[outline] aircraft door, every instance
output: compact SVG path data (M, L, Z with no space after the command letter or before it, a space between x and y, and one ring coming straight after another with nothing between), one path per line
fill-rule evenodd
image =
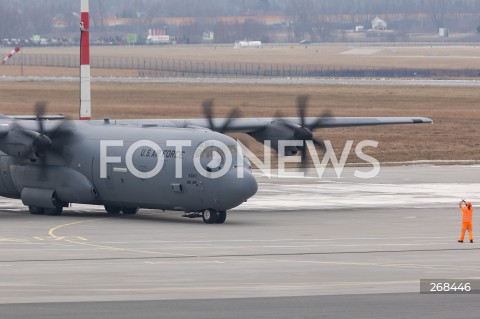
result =
M107 176L105 180L106 181L106 185L108 189L115 189L115 185L113 173L113 165L112 163L108 163L107 166Z

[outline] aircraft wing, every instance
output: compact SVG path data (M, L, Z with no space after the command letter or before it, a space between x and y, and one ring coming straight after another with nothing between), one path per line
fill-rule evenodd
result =
M229 133L250 133L264 129L280 119L274 118L239 118L231 119L227 126L223 127L229 119L221 118L214 118L211 123L206 119L154 119L132 120L121 120L111 121L117 124L132 125L136 125L146 127L176 127L180 128L193 127L198 127L210 128L213 123L214 130ZM406 124L419 124L434 123L431 119L423 117L325 117L320 121L314 117L305 117L305 125L314 129L365 126L391 125ZM300 126L301 122L299 118L282 118L281 121Z
M322 121L312 127L312 129L333 128L343 127L366 126L388 125L403 124L415 124L432 123L433 121L427 118L390 117L329 117L327 118L323 118ZM279 119L272 118L267 119L240 119L231 122L226 132L253 132L262 129ZM299 118L282 118L282 122L287 122L296 125L301 125ZM305 124L309 127L317 121L317 118L307 117L305 120ZM215 126L220 127L225 120L218 120L219 124Z
M235 118L231 119L221 118L214 118L210 120L204 119L137 119L127 120L107 120L110 124L147 127L165 127L188 128L207 128L224 133L251 133L263 130L275 123L279 122L287 124L287 126L301 126L301 119L294 117L279 118ZM346 127L367 126L391 125L408 124L421 124L434 123L431 119L423 117L325 117L320 119L313 117L306 117L304 124L312 130L316 129ZM8 116L0 115L0 119L35 120L36 116ZM46 120L60 120L66 118L62 115L45 115L40 118ZM90 123L97 124L101 124L106 121L94 120Z
M37 119L37 115L6 115L0 114L0 120L12 119L19 120L35 120ZM60 114L56 115L41 115L39 118L43 120L63 120L67 118L64 115Z

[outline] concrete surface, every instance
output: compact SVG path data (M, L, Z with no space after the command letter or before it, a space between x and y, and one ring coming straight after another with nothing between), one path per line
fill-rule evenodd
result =
M0 306L1 318L49 317L72 318L85 308L82 317L138 317L153 318L159 306L169 318L317 318L320 311L330 318L381 318L387 316L393 318L451 318L477 318L480 313L479 295L419 295L419 280L425 278L480 278L480 246L476 243L457 244L460 227L459 198L464 197L480 204L480 166L416 166L383 168L379 176L371 180L360 180L352 176L355 168L346 170L339 180L330 169L321 180L313 177L298 179L282 179L259 176L259 193L247 203L230 212L225 225L205 225L201 219L182 218L181 213L143 210L136 216L108 217L100 207L77 206L67 209L62 216L31 216L20 202L4 199L0 201ZM198 308L206 311L198 315Z

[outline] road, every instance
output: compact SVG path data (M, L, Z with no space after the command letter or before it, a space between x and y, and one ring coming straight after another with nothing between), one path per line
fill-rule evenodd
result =
M480 80L456 80L418 79L399 79L377 78L309 78L293 77L289 78L281 77L255 77L251 78L247 77L224 78L182 77L151 78L147 77L93 77L92 82L123 83L177 83L200 84L240 84L289 85L330 85L353 86L412 86L435 87L480 87ZM0 76L0 81L45 82L78 82L78 77L66 76Z

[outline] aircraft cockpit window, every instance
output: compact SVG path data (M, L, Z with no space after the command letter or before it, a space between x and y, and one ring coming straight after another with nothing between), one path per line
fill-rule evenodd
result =
M214 150L215 152L217 148L213 147L207 147L201 154L201 158L206 159L211 159L213 156Z
M222 158L224 155L224 150L217 148L219 147L213 146L209 146L205 147L202 142L198 147L204 149L200 154L196 153L195 156L204 159L211 159L214 155L214 153L218 153L222 154ZM235 145L226 145L230 153L233 157L237 156L238 150L236 143Z

